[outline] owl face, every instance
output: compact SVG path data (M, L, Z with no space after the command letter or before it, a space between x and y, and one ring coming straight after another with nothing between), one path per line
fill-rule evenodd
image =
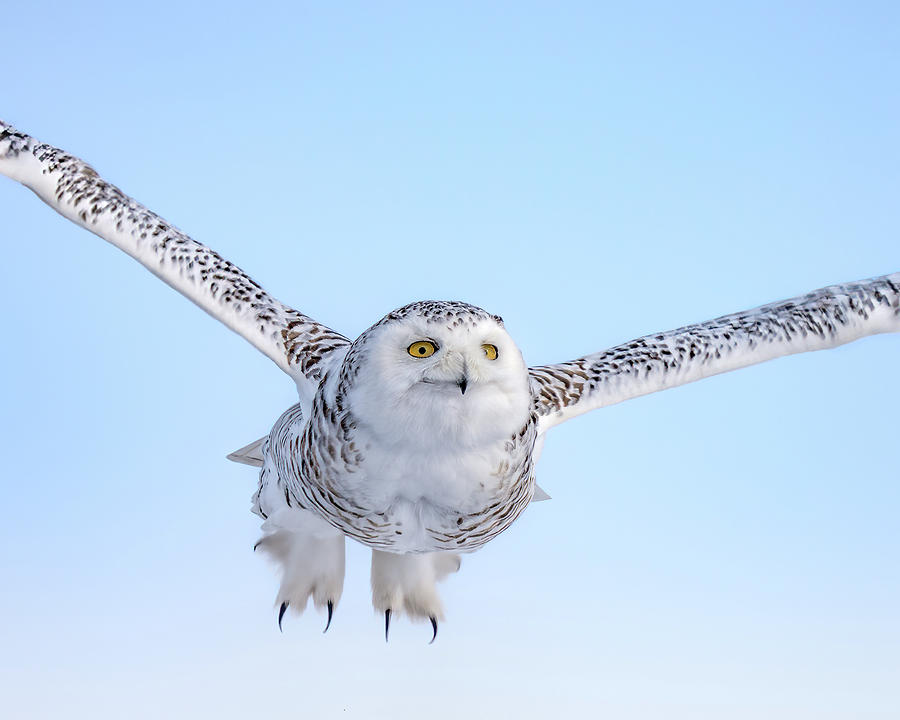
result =
M360 337L358 358L360 375L365 375L365 382L354 383L353 401L357 420L367 424L379 439L390 442L404 442L411 439L428 447L450 444L470 446L507 438L520 429L528 417L530 398L527 369L520 351L504 328L501 319L473 306L447 302L414 303L392 313Z

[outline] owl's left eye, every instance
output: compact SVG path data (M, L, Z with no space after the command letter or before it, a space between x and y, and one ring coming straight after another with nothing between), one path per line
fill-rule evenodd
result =
M496 346L491 344L484 344L481 346L486 356L490 360L496 360L498 356L498 350Z
M432 356L438 349L436 345L430 341L424 340L413 342L407 349L409 355L418 358L424 358Z

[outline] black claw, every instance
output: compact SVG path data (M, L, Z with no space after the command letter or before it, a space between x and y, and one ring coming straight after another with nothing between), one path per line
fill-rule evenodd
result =
M283 632L282 627L282 620L289 605L289 602L283 602L280 607L278 618L278 622L279 630Z
M331 599L327 603L327 611L328 615L327 619L327 623L323 631L323 634L327 632L330 626L332 619L334 607L334 603Z
M385 637L386 643L388 640L390 623L391 613L391 609L387 609L385 612Z
M259 546L261 544L262 540L258 540L253 546L253 552L255 552Z
M435 641L438 629L438 624L436 618L433 616L429 617L433 630L433 636L429 644L431 644Z

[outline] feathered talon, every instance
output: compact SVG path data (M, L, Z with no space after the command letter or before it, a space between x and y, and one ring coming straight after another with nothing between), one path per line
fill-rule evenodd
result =
M327 632L329 628L332 621L333 612L334 608L334 602L330 599L327 603L327 622L325 627L323 631L323 634Z
M385 612L385 640L387 643L389 636L389 632L391 613L391 609L387 609Z
M429 643L429 644L433 644L436 638L438 627L437 619L433 616L429 617L433 630L433 636Z
M286 611L289 605L287 602L283 602L280 607L278 618L278 622L279 630L283 633L282 625L282 621Z

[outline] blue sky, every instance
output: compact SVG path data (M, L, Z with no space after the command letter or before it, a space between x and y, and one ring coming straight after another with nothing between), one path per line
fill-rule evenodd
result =
M824 353L792 357L595 412L551 431L537 476L554 501L532 507L506 534L470 557L442 589L449 617L432 647L426 627L397 622L386 647L368 597L368 552L350 545L345 593L328 636L315 613L274 626L274 573L250 550L259 529L248 509L256 475L223 455L262 434L293 399L291 383L270 362L122 254L56 215L27 191L6 180L0 183L0 233L6 255L3 371L0 688L9 717L361 717L544 717L551 712L633 718L885 718L900 715L900 471L897 464L900 336L880 336ZM396 306L424 298L463 299L500 314L531 364L565 360L640 336L844 281L899 271L897 198L900 187L900 13L894 3L507 3L251 4L213 6L34 2L5 33L0 118L88 160L109 180L242 267L280 299L353 337Z

